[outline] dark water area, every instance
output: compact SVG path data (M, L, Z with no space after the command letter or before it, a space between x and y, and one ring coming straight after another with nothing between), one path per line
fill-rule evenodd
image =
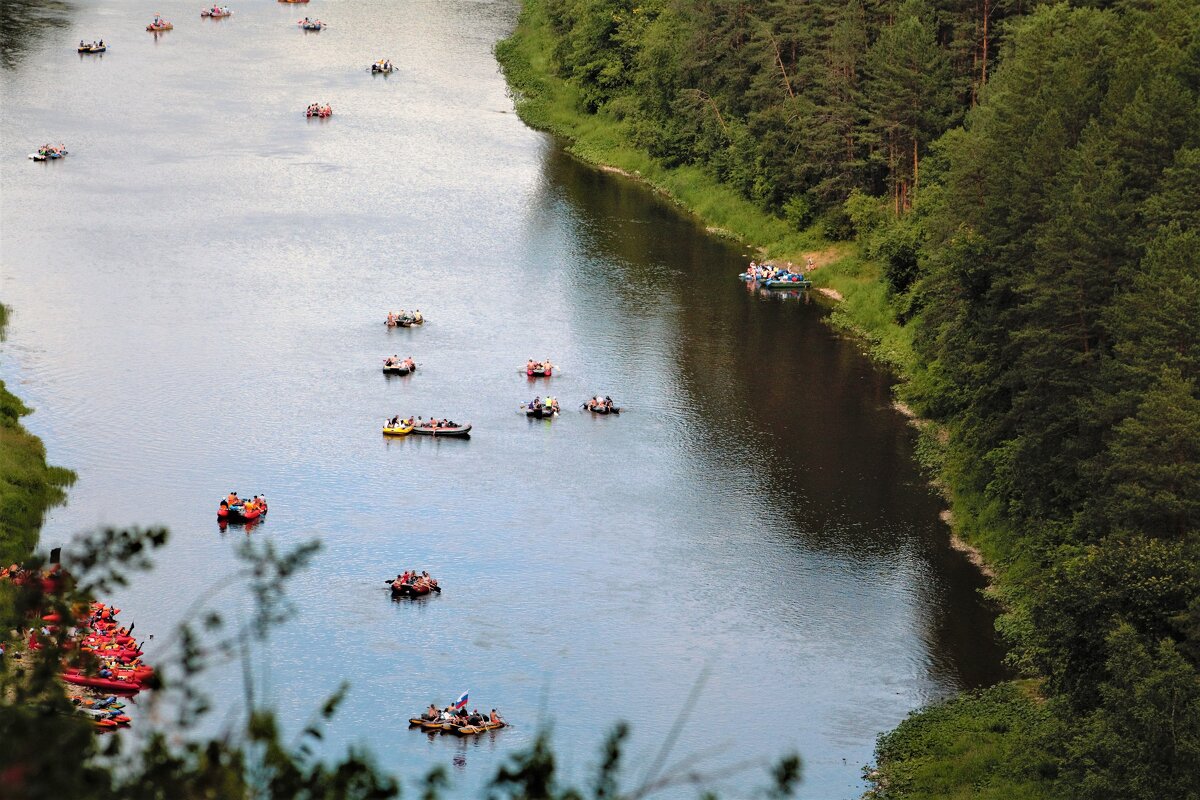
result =
M912 456L914 433L890 406L891 379L827 324L817 302L751 293L736 278L747 257L641 187L581 165L516 118L490 49L516 22L516 2L231 3L233 18L201 21L196 4L76 3L7 35L0 81L0 299L14 308L0 373L37 410L27 424L80 479L41 535L47 549L94 525L167 524L174 536L153 571L113 598L131 621L161 639L235 564L235 549L247 536L285 546L317 537L324 543L313 567L292 582L295 616L256 656L257 689L295 732L343 679L353 688L325 738L330 749L364 743L385 768L413 778L437 763L450 766L455 796L477 796L497 765L548 723L569 774L582 775L614 722L631 721L633 776L643 772L702 674L705 678L672 760L702 753L709 768L799 750L806 762L803 797L856 797L877 736L919 705L1003 676L980 575L954 550ZM480 708L499 707L515 726L474 741L431 738L406 730L405 719L432 701L445 705L466 688ZM475 424L470 441L384 440L379 423L394 413L448 416ZM215 502L230 489L270 496L270 519L252 529L217 529ZM419 602L391 602L381 580L411 565L439 576L445 593ZM217 705L212 730L241 713L241 672L232 664L204 676ZM527 421L517 404L550 391L565 407L555 421ZM420 308L430 320L423 328L387 330L381 320L398 308ZM597 391L627 407L620 417L592 417L577 405ZM530 381L517 369L529 358L550 357L562 370L550 381ZM379 360L395 352L421 364L415 376L384 378ZM41 143L62 140L72 154L56 164L24 160ZM245 599L234 587L210 594L215 607L236 613ZM77 40L105 37L104 58L76 56ZM333 104L333 119L306 121L302 110L314 100ZM142 30L156 10L176 25L158 38ZM390 78L367 74L367 64L388 56L400 67ZM321 17L330 28L307 36L294 25L301 15ZM756 713L774 724L745 724Z

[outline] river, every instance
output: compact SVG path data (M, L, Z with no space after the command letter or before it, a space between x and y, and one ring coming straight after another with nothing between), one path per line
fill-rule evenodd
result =
M877 736L915 707L1003 675L981 577L949 543L939 504L913 462L914 432L890 405L891 379L827 324L820 303L752 294L735 277L748 258L640 186L579 164L517 118L490 49L516 22L515 1L314 2L306 6L242 0L229 20L200 20L198 2L6 3L0 125L0 297L13 308L0 374L36 411L27 426L46 441L51 461L79 472L67 505L50 514L41 541L48 549L95 525L166 524L174 536L153 570L113 596L126 618L161 640L215 579L233 569L235 547L248 536L286 546L318 536L324 545L312 568L291 582L295 616L255 658L260 693L295 731L344 678L353 688L325 736L328 748L364 743L382 766L410 778L447 764L458 796L478 796L498 765L548 723L568 775L581 776L615 721L629 720L634 778L659 759L658 746L698 686L671 761L702 753L705 768L799 751L806 763L802 797L856 797ZM499 707L514 727L471 742L407 731L409 714L468 690L480 708ZM470 441L383 440L379 423L394 412L472 421ZM251 530L218 530L215 503L230 488L271 498L269 520ZM446 591L418 602L391 602L381 581L408 566L431 570ZM240 672L224 667L204 678L225 722L239 710ZM549 391L562 399L565 413L551 422L526 420L517 404ZM627 412L603 419L577 409L595 391L612 395ZM415 376L385 379L379 361L394 352L420 362ZM386 330L384 314L402 307L425 312L424 328ZM552 358L562 374L535 383L517 370L530 358ZM71 155L48 165L24 160L40 143L64 141ZM316 100L334 105L331 120L305 120L302 110ZM104 57L75 55L77 41L105 38ZM159 37L143 31L154 10L176 25ZM383 56L399 64L396 75L372 76L364 68ZM307 13L330 25L307 35L294 22Z

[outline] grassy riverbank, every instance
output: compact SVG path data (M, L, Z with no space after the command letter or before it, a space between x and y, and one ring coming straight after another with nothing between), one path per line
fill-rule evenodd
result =
M789 222L764 211L697 165L669 168L631 144L626 124L610 113L582 114L578 89L556 76L549 60L555 44L543 4L526 1L514 35L498 44L495 52L513 92L518 114L528 125L563 138L566 151L587 162L640 181L701 220L710 232L739 240L756 249L765 258L803 264L807 256L816 256L819 269L810 274L816 286L832 289L842 298L833 312L833 321L871 341L875 356L904 376L913 363L910 333L895 322L879 265L860 256L855 243L830 241L819 223L801 231Z
M825 297L835 299L830 321L870 342L872 355L907 380L916 366L911 329L899 324L881 264L864 256L858 243L829 241L819 223L803 231L761 209L698 166L668 168L632 145L624 122L606 111L584 114L578 89L555 74L551 60L555 42L542 2L527 0L513 36L497 44L496 54L513 92L518 113L528 125L566 139L565 150L597 167L639 180L700 219L711 232L735 238L758 250L764 258L801 263L810 255L817 259L818 268L810 275ZM895 730L881 736L873 797L918 799L979 797L1033 800L1050 797L1032 739L1047 722L1028 684L1009 683L915 712ZM920 457L936 471L940 458L937 431L926 427ZM968 499L949 496L955 518L965 530L977 529ZM984 560L1001 555L984 540L982 549Z
M0 563L5 565L25 559L36 545L45 512L65 498L64 488L72 483L75 476L71 471L47 465L44 444L20 425L20 418L32 412L0 380ZM0 338L7 321L7 309L0 304Z

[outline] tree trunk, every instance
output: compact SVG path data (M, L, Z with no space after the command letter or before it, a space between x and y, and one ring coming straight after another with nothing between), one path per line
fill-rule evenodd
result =
M990 5L990 0L983 0L983 30L980 86L985 85L987 80L988 47L989 43L988 33L989 27Z
M913 139L912 156L912 190L910 200L910 204L915 203L915 199L918 183L918 142L915 135Z

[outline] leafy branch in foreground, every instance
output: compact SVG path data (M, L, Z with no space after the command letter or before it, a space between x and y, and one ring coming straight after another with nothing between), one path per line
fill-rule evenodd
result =
M0 800L122 797L132 800L239 798L247 800L383 800L401 796L401 780L378 770L368 752L353 749L337 759L318 752L324 729L351 688L344 684L317 709L293 742L285 742L273 712L256 704L249 681L251 646L293 613L286 594L287 581L310 562L320 545L311 541L280 553L269 543L248 542L237 553L242 566L201 596L185 616L188 620L156 652L156 685L149 698L147 718L162 706L177 710L171 730L152 730L141 747L128 752L120 736L99 739L90 721L77 715L58 676L64 659L81 658L71 651L72 625L63 624L41 636L40 649L25 652L23 632L32 620L52 612L69 621L82 618L96 595L127 584L126 570L143 571L152 567L151 553L168 541L165 529L107 529L79 539L68 550L61 578L47 586L40 580L0 584L0 592L12 602L0 603L5 658L0 659L0 742ZM619 724L605 742L601 761L587 790L559 786L554 753L544 732L497 771L488 792L497 800L640 800L670 787L707 785L760 764L741 764L709 774L695 769L692 759L668 767L669 745L660 753L650 774L632 789L622 789L620 778L627 727ZM243 662L246 716L215 738L192 735L210 707L197 679L208 667L234 659ZM233 628L208 604L222 589L245 586L253 602L253 612ZM761 796L771 798L791 797L800 779L800 761L795 755L779 762ZM443 768L434 768L416 783L421 800L437 800L452 788ZM33 557L23 567L39 574L47 566L43 558Z

